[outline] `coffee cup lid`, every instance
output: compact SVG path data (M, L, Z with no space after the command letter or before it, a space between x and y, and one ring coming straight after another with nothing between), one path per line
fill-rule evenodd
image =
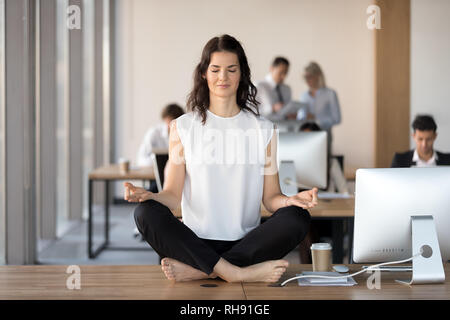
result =
M311 245L311 250L331 250L332 248L330 244L328 243L315 243Z

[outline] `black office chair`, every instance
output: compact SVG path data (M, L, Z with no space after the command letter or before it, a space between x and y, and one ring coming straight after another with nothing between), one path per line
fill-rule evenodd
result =
M153 164L155 178L158 190L159 193L163 190L164 182L164 170L168 160L168 153L166 152L159 152L155 151L151 156ZM162 257L158 255L159 257L159 263L161 263Z
M162 191L164 183L164 171L166 164L168 160L168 153L166 152L154 152L151 156L153 164L154 171L158 192Z
M166 164L168 160L168 153L165 151L155 151L151 156L153 164L155 178L157 191L151 183L149 190L156 193L162 191L164 183L164 169ZM139 241L145 241L139 231L135 228L133 232L133 238L140 238Z

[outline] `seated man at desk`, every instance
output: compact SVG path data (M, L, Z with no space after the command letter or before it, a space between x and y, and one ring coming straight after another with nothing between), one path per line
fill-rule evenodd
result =
M179 105L175 104L169 104L162 110L161 114L161 118L164 122L148 129L140 146L137 155L137 166L152 166L152 161L151 157L153 150L158 149L164 149L168 150L169 142L169 132L170 130L169 125L171 121L177 118L185 113L183 109ZM150 186L150 191L157 192L157 188L156 184L153 180Z
M287 85L283 83L289 71L289 61L283 57L276 57L272 63L270 69L270 73L266 75L265 79L257 83L257 100L261 103L259 107L260 113L270 119L271 114L275 114L291 101L291 88Z
M432 116L428 115L417 115L412 124L413 131L412 136L416 145L416 149L401 153L395 153L391 166L392 167L428 167L444 165L450 165L450 154L440 152L435 150L433 145L437 137L437 126Z

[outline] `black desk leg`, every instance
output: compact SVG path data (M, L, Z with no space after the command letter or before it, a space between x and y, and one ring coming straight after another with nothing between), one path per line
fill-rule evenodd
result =
M109 225L110 227L109 218L109 181L107 180L105 180L105 245L108 245L109 241Z
M109 200L108 196L109 192L109 188L108 181L106 181L105 188L105 232L105 240L97 249L93 250L93 184L94 180L89 179L88 192L88 251L88 255L89 259L96 258L100 252L106 248L109 240Z
M88 256L90 259L95 257L94 256L92 250L92 221L93 219L92 214L93 216L92 207L92 201L93 195L92 197L93 189L93 181L89 178L88 185Z
M343 248L344 236L343 227L344 225L342 219L333 219L332 222L333 245L334 246L333 251L333 264L339 264L343 263Z
M348 219L347 217L348 236L349 236L348 243L348 248L349 264L353 264L353 245L354 227L354 217L349 217Z

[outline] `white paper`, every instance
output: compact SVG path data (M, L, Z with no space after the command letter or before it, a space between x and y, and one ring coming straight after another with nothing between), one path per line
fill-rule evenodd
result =
M358 283L351 277L346 278L331 279L321 278L303 278L297 279L299 286L352 286ZM304 275L314 275L335 276L343 276L347 274L342 274L335 272L304 272L301 274L297 274L297 276Z
M318 198L321 199L348 199L353 198L350 194L346 193L325 192L324 192L319 192L318 194Z

